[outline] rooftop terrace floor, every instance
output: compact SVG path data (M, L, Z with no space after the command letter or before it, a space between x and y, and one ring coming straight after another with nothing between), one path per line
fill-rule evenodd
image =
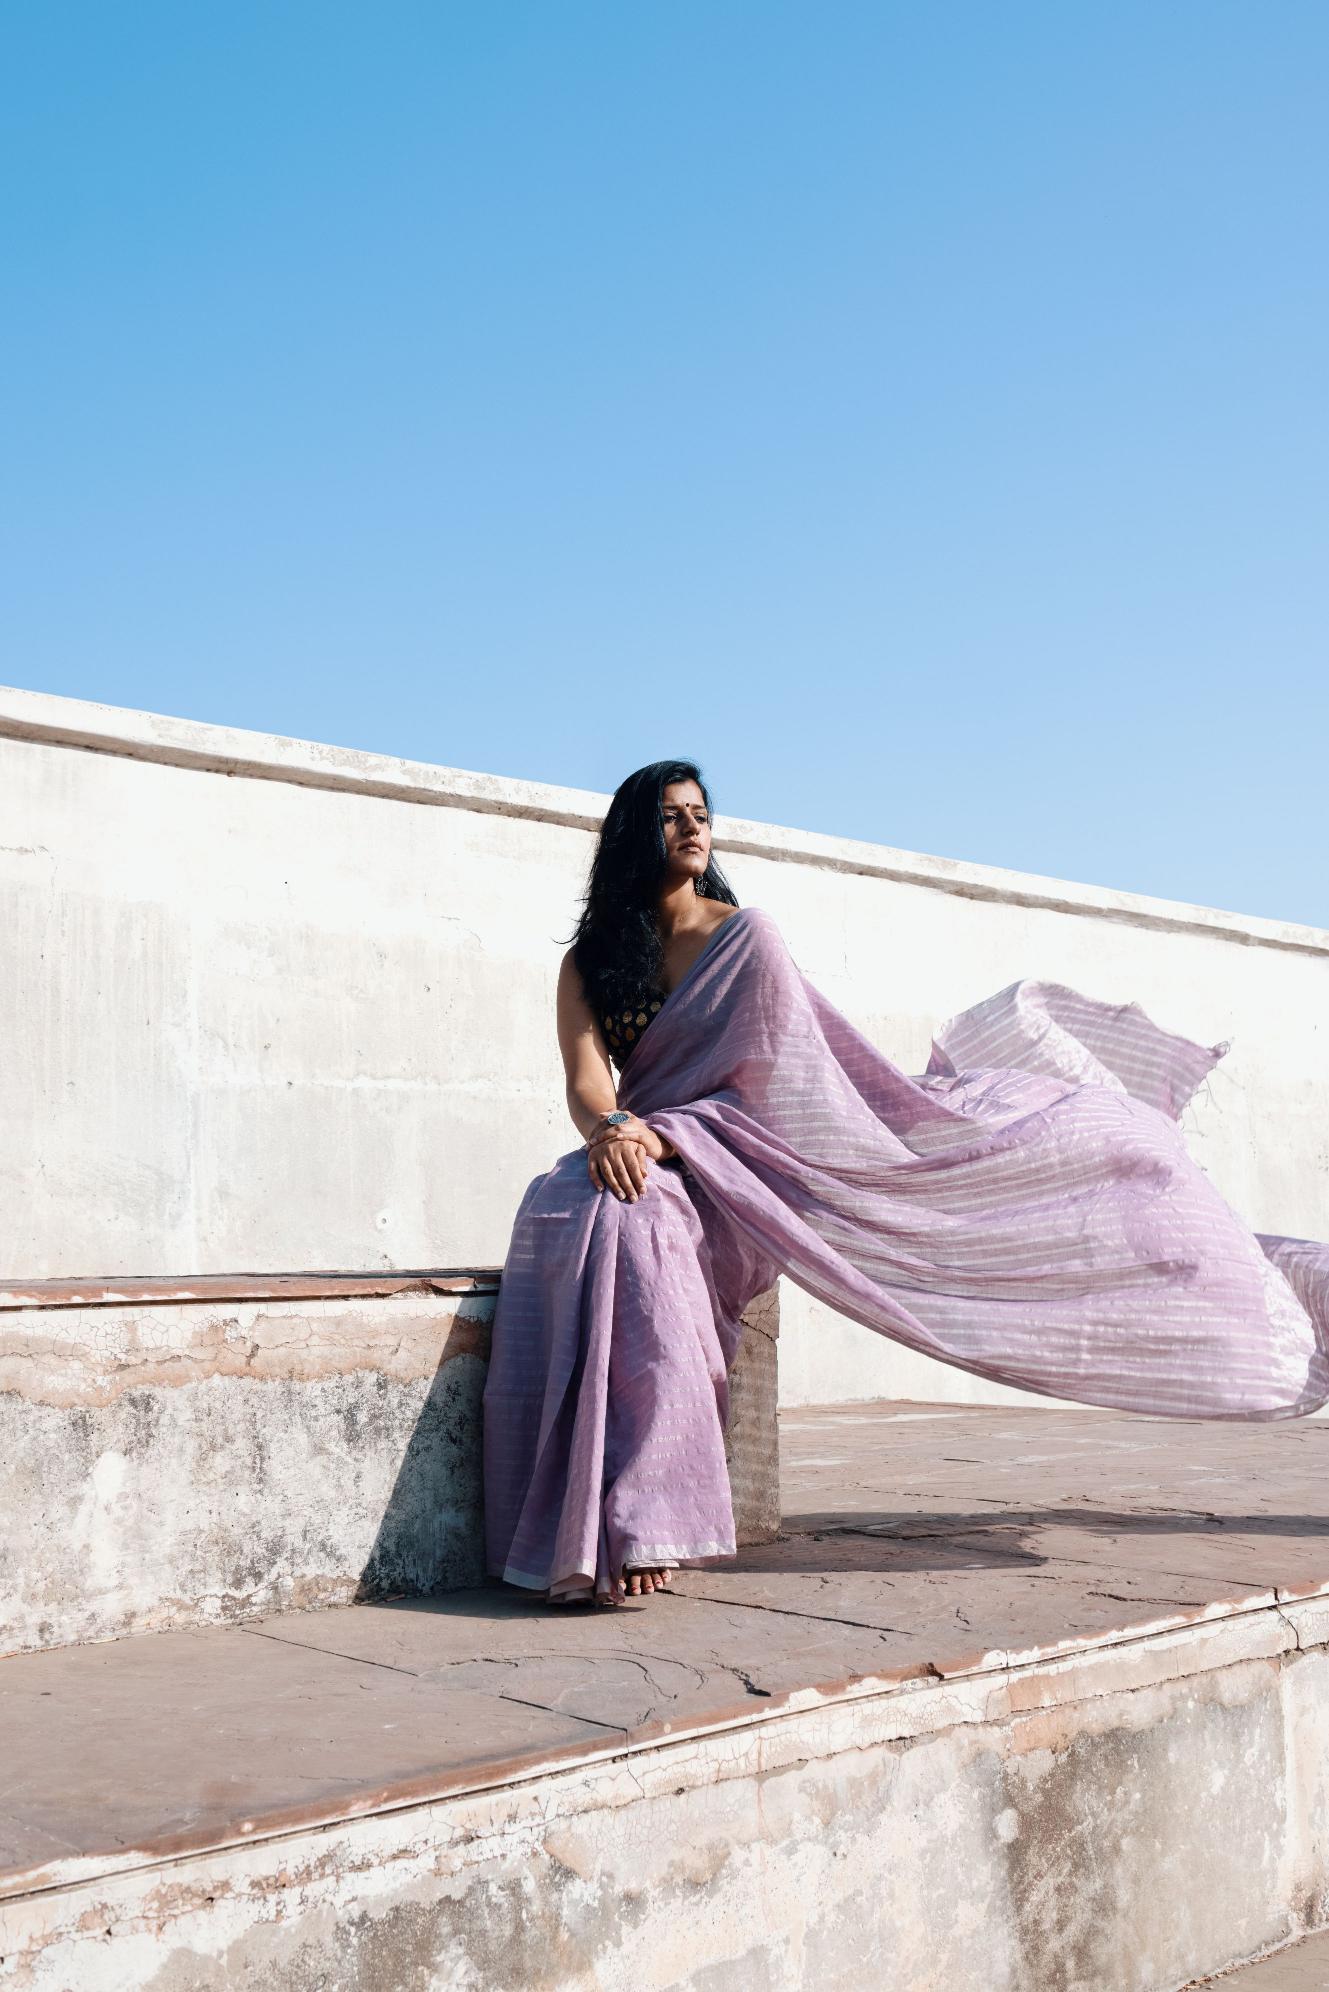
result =
M724 1566L678 1573L675 1593L612 1609L550 1608L500 1588L305 1613L12 1657L0 1663L0 1875L0 1894L21 1891L74 1866L167 1856L514 1778L528 1768L764 1713L811 1689L833 1693L865 1677L885 1683L973 1674L1238 1614L1329 1589L1329 1423L1197 1424L1094 1412L883 1403L798 1410L781 1418L785 1519L781 1538Z

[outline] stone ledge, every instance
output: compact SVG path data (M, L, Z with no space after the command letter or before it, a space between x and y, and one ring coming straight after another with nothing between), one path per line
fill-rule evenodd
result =
M597 831L609 801L606 795L506 777L435 766L351 749L0 686L0 737L108 754L236 777L276 781L430 805L461 808ZM970 898L1060 911L1166 931L1202 933L1241 943L1329 956L1329 930L1246 915L742 819L725 817L719 851L885 878Z
M480 1404L499 1276L489 1269L367 1278L356 1275L228 1276L194 1280L41 1282L10 1289L0 1319L0 1447L7 1464L6 1528L0 1536L0 1653L114 1638L168 1627L233 1623L275 1610L323 1608L391 1593L429 1594L479 1583L484 1576ZM731 1378L731 1417L726 1443L740 1541L766 1541L778 1527L777 1290L754 1301Z
M319 1298L373 1298L408 1292L458 1294L474 1292L497 1293L501 1269L466 1269L373 1274L311 1272L307 1273L161 1276L138 1278L39 1279L0 1286L0 1311L125 1304L164 1305L185 1302Z
M728 1568L684 1573L675 1597L609 1613L554 1611L490 1588L427 1603L371 1606L10 1660L0 1674L9 1854L0 1951L24 1992L133 1983L275 1992L322 1981L360 1992L388 1983L576 1986L640 1992L642 1958L660 1986L815 1985L829 1992L1167 1992L1329 1921L1329 1856L1320 1827L1329 1786L1329 1538L1318 1427L1213 1429L1111 1414L881 1406L802 1413L789 1422L786 1535Z
M548 1627L549 1606L527 1603L494 1586L472 1595L407 1606L395 1601L266 1619L205 1635L211 1648L181 1634L142 1635L111 1647L5 1657L3 1681L13 1699L10 1720L32 1692L59 1701L75 1726L74 1696L85 1703L84 1727L107 1695L135 1707L130 1734L114 1748L135 1820L114 1849L100 1816L61 1817L72 1848L88 1837L71 1865L57 1856L42 1865L0 1867L0 1901L79 1880L151 1868L160 1861L224 1853L360 1819L539 1786L543 1800L586 1802L588 1774L627 1772L612 1803L671 1795L731 1777L759 1776L879 1745L920 1742L945 1732L1006 1726L1026 1750L1054 1734L1049 1723L1074 1711L1081 1725L1121 1722L1123 1708L1094 1711L1089 1704L1168 1688L1309 1652L1326 1644L1325 1612L1301 1626L1260 1597L1224 1605L1202 1623L1159 1631L1122 1628L1063 1651L1057 1646L980 1666L916 1658L871 1674L803 1683L792 1655L752 1667L756 1678L784 1678L780 1690L744 1688L745 1669L718 1663L717 1652L731 1648L715 1613L673 1610L650 1658L697 1674L696 1638L709 1639L704 1686L682 1696L659 1695L648 1720L626 1721L607 1656L640 1651L642 1637L562 1638ZM155 1680L159 1694L199 1704L220 1690L225 1673L245 1678L244 1700L260 1702L300 1666L312 1691L338 1677L336 1662L403 1673L426 1714L430 1677L459 1669L464 1713L454 1759L414 1775L364 1778L328 1767L319 1796L259 1797L280 1788L284 1773L267 1774L257 1727L236 1767L238 1791L221 1786L202 1804L188 1786L207 1744L191 1738L183 1787L153 1792L128 1769L161 1711L158 1699L138 1692ZM559 1705L503 1695L504 1701L566 1719L534 1749L495 1729L496 1713L471 1677L491 1664L512 1667L512 1686L539 1695L538 1668L553 1652L562 1664ZM606 1649L586 1675L604 1695L601 1720L568 1710L568 1680L587 1647ZM12 1737L7 1757L26 1777L28 1752ZM238 1697L220 1695L226 1724L236 1722ZM152 1807L164 1816L160 1830L143 1830ZM708 1605L685 1582L677 1597ZM256 1637L284 1650L275 1657L252 1643ZM1329 1583L1307 1604L1329 1604ZM1237 1696L1243 1699L1252 1677L1242 1672ZM353 1763L361 1739L347 1737ZM273 1736L282 1751L295 1739Z

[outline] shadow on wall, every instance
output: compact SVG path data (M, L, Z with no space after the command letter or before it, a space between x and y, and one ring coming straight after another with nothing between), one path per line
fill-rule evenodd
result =
M401 1595L422 1595L480 1584L484 1577L481 1429L482 1397L488 1354L486 1332L485 1347L443 1356L423 1398L354 1597L361 1603Z

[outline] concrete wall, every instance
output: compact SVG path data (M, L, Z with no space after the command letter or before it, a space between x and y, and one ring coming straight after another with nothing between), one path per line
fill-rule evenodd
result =
M497 1280L215 1280L178 1293L149 1282L121 1293L0 1294L0 1457L5 1463L4 1529L0 1529L0 1655L180 1626L234 1622L276 1611L462 1588L484 1580L480 1408ZM731 1378L731 1420L725 1437L739 1541L768 1541L779 1524L779 1464L775 1404L778 1295L775 1288L752 1303Z
M513 1209L528 1179L572 1145L552 1021L555 977L606 798L29 694L0 692L0 909L7 938L0 1072L0 1194L6 1214L0 1278L495 1265L504 1257ZM720 816L716 844L741 900L770 910L804 971L906 1070L923 1068L932 1031L947 1016L1023 975L1065 981L1110 1001L1137 1000L1165 1027L1234 1046L1186 1120L1195 1153L1256 1228L1323 1236L1329 1179L1329 933L963 864ZM1015 1396L897 1349L786 1290L782 1358L786 1402L897 1395L992 1401Z

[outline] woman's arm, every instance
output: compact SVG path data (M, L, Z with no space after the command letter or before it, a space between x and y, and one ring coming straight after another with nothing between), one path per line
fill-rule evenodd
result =
M570 948L562 958L557 989L557 1029L565 1070L567 1103L570 1116L589 1146L589 1172L599 1188L607 1185L620 1195L636 1196L645 1188L647 1158L662 1159L673 1153L672 1148L637 1118L619 1128L602 1131L603 1116L617 1107L616 1088L605 1044L585 995Z
M566 1096L569 1113L581 1136L589 1138L602 1115L617 1108L616 1088L606 1048L587 1000L573 958L571 949L563 955L557 986L557 1030L566 1076Z

